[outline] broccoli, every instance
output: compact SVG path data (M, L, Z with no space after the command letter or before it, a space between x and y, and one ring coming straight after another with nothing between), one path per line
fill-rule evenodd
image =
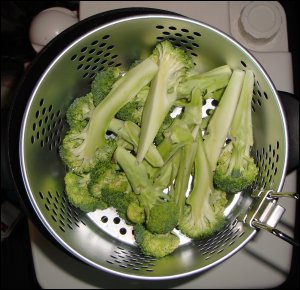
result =
M183 77L185 76L187 69L193 66L193 61L187 54L185 51L179 48L174 48L169 41L166 40L157 44L152 54L158 57L158 70L150 85L150 90L143 110L141 126L141 132L137 155L137 159L140 163L144 158L146 153L151 143L153 143L154 139L166 116L175 102L177 98L176 88Z
M173 106L170 111L166 116L157 133L154 139L154 144L155 142L156 146L160 145L163 141L165 137L164 134L164 133L172 124L174 120L175 119L170 116L171 112L173 112L174 108Z
M113 118L110 123L109 126L109 130L132 145L133 145L133 151L137 152L137 149L140 132L140 128L138 125L131 121L126 121L118 120L117 118ZM161 167L164 163L164 162L159 152L154 144L151 144L145 156L145 159L154 167Z
M80 97L75 99L69 107L66 113L66 116L67 122L72 129L78 129L80 130L84 128L87 124L92 112L95 107L93 103L93 97L92 93L89 93L82 97Z
M201 239L211 235L212 234L223 226L225 221L224 214L224 206L227 201L225 192L217 190L213 187L213 173L210 167L206 154L202 138L200 137L198 140L196 155L195 157L193 185L192 189L187 198L183 209L183 213L179 220L179 224L178 227L182 233L191 238L196 239ZM185 194L183 191L181 194Z
M129 71L122 77L117 80L113 85L107 96L96 106L86 126L81 130L77 128L65 136L63 143L62 155L66 164L72 169L79 172L89 172L98 162L98 151L105 146L107 142L105 136L110 123L115 114L143 88L152 80L158 69L156 57L151 55ZM73 168L74 164L77 167Z
M127 208L127 213L126 213L128 220L135 224L144 224L145 222L145 213L144 208L140 206L137 198L136 196L137 201L134 201L130 202Z
M235 193L243 190L253 183L258 173L258 169L254 161L253 157L250 156L250 151L253 144L253 133L251 115L251 104L254 82L253 72L247 69L245 76L242 89L239 100L229 133L229 138L231 139L231 143L224 148L218 161L214 176L214 182L217 187L229 193Z
M159 258L166 256L174 252L178 247L180 242L179 237L172 233L160 234L154 234L145 229L142 225L138 224L134 226L134 235L136 242L139 246L143 254L153 256Z
M149 92L149 86L144 86L146 87L142 88L140 92L131 100L116 113L116 118L120 120L127 121L131 121L136 124L140 126L141 125L141 121L143 109L145 102Z
M231 76L232 72L231 68L227 65L222 66L218 67L206 72L200 74L196 74L190 75L181 81L177 89L178 97L180 98L189 97L193 89L197 88L201 90L202 95L204 99L211 98L214 92L226 87ZM219 94L217 94L217 98L219 98Z
M91 195L88 190L88 184L90 181L90 174L83 174L79 175L73 172L67 172L64 179L65 183L66 194L71 204L85 212L91 212L97 209L103 209L107 208L107 204L100 199Z
M97 73L91 85L91 92L93 96L93 102L96 107L108 94L112 88L117 79L120 77L120 69L116 67L109 67L103 71Z
M117 146L117 142L115 139L111 138L106 139L104 146L96 151L93 157L90 161L89 166L83 166L82 160L75 158L74 155L78 153L78 148L84 140L85 136L82 131L74 129L70 129L72 130L68 131L63 140L63 144L60 148L59 152L62 159L68 166L72 170L76 173L80 174L83 173L87 173L91 172L94 167L100 162L110 161Z
M210 167L211 171L215 171L218 159L223 148L230 128L237 105L241 91L245 74L245 72L240 70L234 70L227 85L223 95L219 103L209 121L204 137L204 146L207 157Z
M102 198L103 192L104 191L130 192L131 188L127 178L124 173L116 168L118 166L115 164L113 164L109 161L105 161L103 162L99 162L94 169L90 172L90 180L88 184L88 189L91 194L92 195L98 198Z
M122 147L118 147L115 152L114 157L124 171L129 181L134 192L138 198L140 207L144 208L146 220L146 227L153 233L157 233L161 234L169 232L177 225L178 219L177 208L174 202L168 201L168 195L160 191L156 190L148 176L147 171L143 163L138 163L137 159L132 154Z
M115 208L119 216L124 219L124 221L128 224L130 224L135 221L133 221L129 218L128 213L128 209L131 204L135 204L138 203L137 197L136 194L131 191L125 192L118 191L114 189L104 188L102 192L102 200L110 207L111 207Z

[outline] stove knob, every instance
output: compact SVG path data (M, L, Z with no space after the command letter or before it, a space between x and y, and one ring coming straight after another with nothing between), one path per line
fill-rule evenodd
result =
M274 3L265 1L252 1L244 7L241 13L240 19L240 23L242 31L246 33L251 38L255 40L262 41L269 41L273 39L279 31L282 21L281 13L278 8Z

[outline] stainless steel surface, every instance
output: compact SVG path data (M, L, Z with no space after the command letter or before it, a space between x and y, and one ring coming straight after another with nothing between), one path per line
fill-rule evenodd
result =
M157 260L141 254L132 241L132 233L128 227L123 235L125 224L117 223L113 211L84 214L69 204L64 194L64 180L65 168L58 154L59 145L67 129L64 119L65 112L72 100L86 92L96 72L108 66L120 66L125 71L131 62L143 54L149 53L158 40L169 39L176 45L187 50L195 62L205 70L227 63L233 68L252 69L255 75L255 86L252 107L254 130L254 153L259 169L259 176L254 187L259 190L269 189L281 191L285 175L287 158L287 137L285 119L274 86L258 62L241 46L225 34L205 24L184 18L161 15L149 15L118 20L91 31L87 31L57 56L41 77L30 98L24 116L20 142L21 165L24 182L34 210L53 237L64 247L78 258L97 268L126 277L149 279L164 279L177 278L206 270L230 257L245 245L256 233L256 229L238 218L246 213L252 201L247 191L236 196L226 210L227 224L224 230L207 240L185 242L173 255Z

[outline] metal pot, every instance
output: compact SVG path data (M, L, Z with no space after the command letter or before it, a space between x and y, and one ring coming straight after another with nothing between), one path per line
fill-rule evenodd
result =
M166 279L182 277L206 270L222 262L238 251L256 235L259 228L263 228L294 244L293 240L274 228L285 210L277 203L278 197L286 195L296 197L296 195L280 193L287 170L288 146L288 137L286 121L278 94L266 72L252 55L243 47L227 35L206 24L163 11L136 8L103 13L89 18L71 27L48 44L40 53L21 82L11 111L9 147L10 159L14 180L26 206L40 224L62 248L84 262L97 268L126 277L142 279ZM64 190L65 167L58 154L58 148L67 129L65 114L68 107L73 100L87 92L95 74L108 66L118 66L126 70L130 64L142 54L150 53L156 42L167 38L175 45L188 51L194 61L205 70L227 63L233 68L254 70L255 84L252 106L254 133L254 148L256 161L259 168L259 176L252 189L235 195L226 210L226 227L208 239L197 241L182 241L181 246L171 255L158 260L142 254L134 243L132 228L116 218L116 213L112 209L86 214L73 207L67 200Z

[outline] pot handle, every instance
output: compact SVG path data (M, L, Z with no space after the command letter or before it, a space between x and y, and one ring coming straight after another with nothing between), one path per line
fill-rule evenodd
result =
M298 246L299 248L299 243L292 238L287 235L276 228L276 226L286 209L276 203L279 197L286 197L293 198L297 200L299 199L299 194L292 192L276 192L272 190L263 190L261 191L257 190L252 193L253 201L246 216L244 217L244 221L252 227L265 230L283 240L294 246Z
M285 115L287 125L288 137L288 152L287 173L289 173L296 169L299 165L299 99L294 95L288 92L278 91L279 98Z

